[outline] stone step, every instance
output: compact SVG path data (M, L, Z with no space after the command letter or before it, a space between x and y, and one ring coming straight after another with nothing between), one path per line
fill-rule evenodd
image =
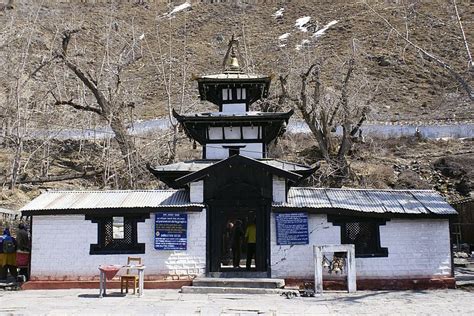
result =
M231 287L240 288L250 288L271 289L275 289L282 288L286 285L284 279L262 278L198 278L193 280L193 286L202 287L220 287L233 288Z
M299 295L299 293L297 290L293 290L276 288L259 288L237 287L226 287L218 286L220 287L204 286L183 286L181 289L181 293L192 294L277 294L279 295L289 293L294 293L294 297Z

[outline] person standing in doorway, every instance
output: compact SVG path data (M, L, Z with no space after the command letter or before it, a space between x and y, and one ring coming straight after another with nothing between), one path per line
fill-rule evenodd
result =
M245 238L247 243L247 249L246 268L248 270L250 270L252 261L255 257L256 249L256 229L255 218L252 218L249 223L246 230L245 234Z
M242 242L244 234L242 226L242 222L238 219L235 223L233 230L232 239L232 247L233 267L236 268L240 268L241 250L242 246Z
M222 263L225 265L229 265L232 257L231 251L232 253L232 237L234 228L234 224L232 221L228 221L226 225L226 228L223 235L223 258Z

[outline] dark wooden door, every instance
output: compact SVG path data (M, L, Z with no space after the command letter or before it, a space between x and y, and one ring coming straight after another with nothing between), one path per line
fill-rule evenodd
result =
M237 206L217 204L210 206L209 213L209 223L207 232L209 249L208 254L209 272L243 272L247 271L245 265L247 250L245 239L242 240L241 257L241 268L234 268L232 264L226 262L228 254L226 248L226 228L229 222L235 223L237 220L241 221L243 233L254 218L256 226L256 240L255 263L249 271L267 271L269 263L269 221L268 212L269 208L257 202L254 207L248 206Z

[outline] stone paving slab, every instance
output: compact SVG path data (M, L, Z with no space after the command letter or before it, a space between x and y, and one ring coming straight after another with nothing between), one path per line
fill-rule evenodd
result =
M298 295L298 291L294 290L287 289L273 288L262 288L240 287L229 287L221 286L217 287L213 286L196 286L184 286L180 289L182 293L210 294L255 294L259 295L264 294L270 294L279 295L285 293L292 292Z
M100 299L96 290L73 289L68 290L0 291L0 315L65 315L222 315L319 315L324 314L369 315L395 315L406 314L429 315L474 315L474 292L463 290L408 291L361 291L350 294L343 292L327 292L320 296L312 298L305 298L299 297L291 299L276 295L213 294L183 294L176 290L146 290L141 298L132 295L124 296L118 294Z

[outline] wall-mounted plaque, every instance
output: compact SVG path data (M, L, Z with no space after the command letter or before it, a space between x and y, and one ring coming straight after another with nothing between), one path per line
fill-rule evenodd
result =
M276 218L276 229L277 245L303 245L309 243L308 228L308 217L307 213L300 212L298 213L276 213L275 220Z
M155 213L155 249L160 250L187 250L187 214L183 213Z

